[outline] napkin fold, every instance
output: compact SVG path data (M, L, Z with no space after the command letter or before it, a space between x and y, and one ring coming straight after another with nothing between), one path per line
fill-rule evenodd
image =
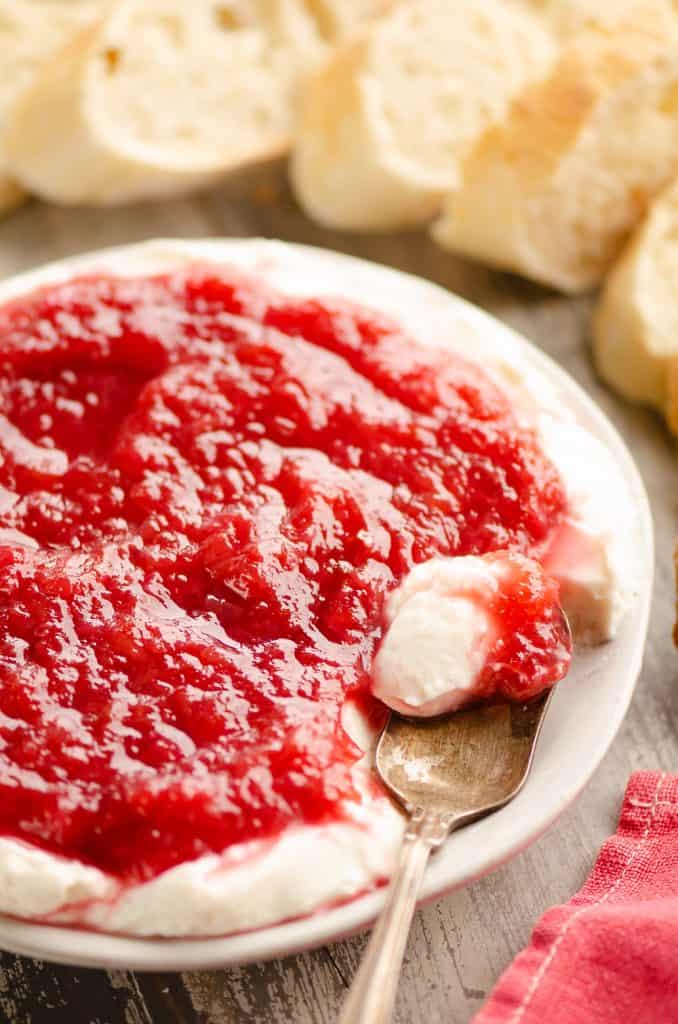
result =
M678 776L640 771L630 777L616 833L604 843L594 868L584 886L568 903L549 909L536 925L527 948L519 954L502 976L472 1024L671 1024L678 1021Z

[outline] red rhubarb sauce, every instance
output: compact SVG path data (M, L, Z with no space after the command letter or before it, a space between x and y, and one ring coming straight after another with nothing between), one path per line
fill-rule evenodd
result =
M420 346L383 316L341 302L290 299L236 272L196 265L183 272L127 279L97 274L46 287L0 308L0 831L137 882L188 859L248 840L272 838L290 824L338 821L355 794L353 767L361 753L342 728L341 707L350 699L375 712L369 690L371 661L382 632L383 600L414 564L436 555L510 550L539 557L563 515L565 500L557 472L513 415L509 401L480 369L457 356ZM528 628L536 600L528 583L514 599L514 651L527 679L557 645L552 632Z

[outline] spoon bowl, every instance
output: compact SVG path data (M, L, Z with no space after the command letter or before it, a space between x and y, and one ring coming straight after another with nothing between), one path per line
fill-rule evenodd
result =
M468 709L437 719L411 719L392 713L379 741L376 754L376 768L382 782L411 815L418 809L445 816L450 822L450 828L459 827L502 806L517 794L527 778L536 743L552 692L548 690L527 705L500 703Z

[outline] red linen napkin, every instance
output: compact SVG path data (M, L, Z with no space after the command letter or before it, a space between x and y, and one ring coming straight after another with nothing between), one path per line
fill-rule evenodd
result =
M567 904L551 908L539 921L526 948L507 969L472 1024L673 1024L678 1021L678 776L646 772L633 774L627 788L617 831L603 846L591 875L582 888Z

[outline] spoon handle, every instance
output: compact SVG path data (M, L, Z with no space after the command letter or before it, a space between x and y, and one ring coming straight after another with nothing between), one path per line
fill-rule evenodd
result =
M385 907L374 928L363 959L350 988L337 1024L389 1024L392 1019L400 971L419 889L431 851L442 843L451 828L449 819L417 809L412 816L406 830L397 867L388 891Z

